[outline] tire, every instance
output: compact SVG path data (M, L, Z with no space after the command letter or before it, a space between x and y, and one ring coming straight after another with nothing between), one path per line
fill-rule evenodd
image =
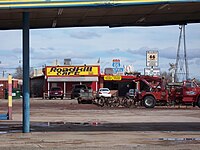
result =
M93 104L93 101L91 100L88 101L89 104Z
M125 104L124 102L124 106L127 108L130 108L132 105L132 100L129 98L127 98Z
M61 97L61 99L62 101L63 97Z
M156 103L156 99L155 101L154 97L150 96L146 96L143 101L144 106L147 108L154 108Z
M197 105L200 109L200 96L197 101Z
M103 107L104 106L104 102L105 102L104 98L101 97L98 102L99 106Z
M120 105L124 107L125 107L125 104L127 100L127 97L123 97L121 101L120 100Z
M80 104L82 103L79 97L77 100L79 105Z
M120 105L120 101L118 97L113 97L112 100L112 106L114 107L118 107Z

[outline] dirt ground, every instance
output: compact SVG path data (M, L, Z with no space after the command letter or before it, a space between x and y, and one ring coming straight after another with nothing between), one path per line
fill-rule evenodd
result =
M120 108L99 107L93 104L78 104L76 100L44 100L39 98L39 99L30 99L30 125L31 133L22 133L22 100L13 100L13 120L0 120L0 149L34 149L78 149L94 149L101 150L105 149L114 150L151 149L159 149L195 150L200 149L200 109L196 107L194 108L190 106L172 107L157 107L153 109L146 109L142 107L136 108ZM3 114L7 112L7 100L0 100L0 114Z

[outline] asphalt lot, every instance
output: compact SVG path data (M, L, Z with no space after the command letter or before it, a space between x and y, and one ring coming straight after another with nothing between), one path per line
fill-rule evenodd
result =
M91 104L77 104L77 100L44 100L39 98L39 99L30 99L30 107L31 133L22 133L22 100L13 100L13 120L0 121L0 134L1 138L0 143L0 149L101 149L114 149L167 149L190 150L200 149L200 109L196 107L195 108L191 107L181 106L180 108L176 107L157 107L153 109L147 109L142 107L136 108L125 108L121 107L117 108L101 107ZM7 112L7 100L0 100L0 114Z

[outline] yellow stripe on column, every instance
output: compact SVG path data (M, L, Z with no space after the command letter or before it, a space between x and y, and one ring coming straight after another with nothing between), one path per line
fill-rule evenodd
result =
M8 79L8 84L12 84L12 75L9 74Z
M9 99L8 106L8 107L12 107L12 96L8 96L8 101Z

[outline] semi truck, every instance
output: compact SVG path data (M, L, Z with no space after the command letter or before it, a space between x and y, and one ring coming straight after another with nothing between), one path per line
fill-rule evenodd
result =
M164 105L187 105L198 106L200 109L200 88L196 81L194 80L188 80L177 83L167 83L165 79L160 77L144 76L140 76L133 81L137 83L137 91L135 99L136 101L140 101L142 105L143 105L147 108L154 108L157 104Z

